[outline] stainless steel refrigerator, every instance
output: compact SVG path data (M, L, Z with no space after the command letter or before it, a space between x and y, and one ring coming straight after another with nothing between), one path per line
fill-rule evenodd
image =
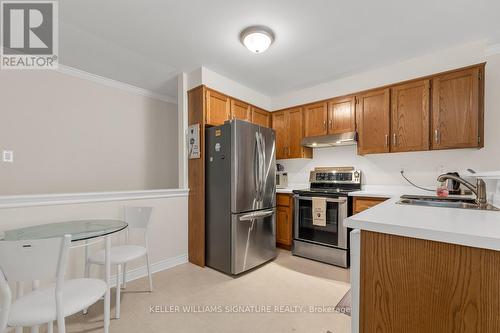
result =
M230 120L223 125L206 129L206 265L228 274L239 274L275 258L277 254L275 241L276 205L275 134L274 130L239 120Z

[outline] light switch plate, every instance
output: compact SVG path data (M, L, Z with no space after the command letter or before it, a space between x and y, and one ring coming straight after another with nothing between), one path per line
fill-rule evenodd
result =
M14 153L13 151L5 150L3 152L3 162L13 163L14 159Z

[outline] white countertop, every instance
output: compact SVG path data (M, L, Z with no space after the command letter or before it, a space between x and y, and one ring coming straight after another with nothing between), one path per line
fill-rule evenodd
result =
M500 212L449 208L402 205L396 204L402 194L417 195L435 195L435 193L404 185L364 185L361 191L351 192L350 196L378 197L390 199L372 208L350 217L346 221L346 225L351 228L423 239L496 250L500 250ZM308 188L308 184L290 184L286 189L276 189L276 193L290 193L294 190Z
M309 188L309 184L289 184L287 188L278 188L276 189L276 193L279 193L292 194L292 191L295 190L304 189Z
M292 194L293 189L291 188L277 188L276 191L276 193L288 194Z
M396 235L462 245L495 250L500 250L500 212L434 207L428 207L396 204L400 197L395 197L372 208L347 218L346 225L351 228Z
M402 195L402 194L423 195L434 195L433 192L426 191L410 186L406 186L396 185L392 186L388 185L366 185L362 187L362 190L349 193L349 196L357 196L372 197L389 198ZM277 188L275 193L286 193L291 194L293 190L304 189L309 188L309 184L289 184L287 188L281 189Z
M412 186L398 185L362 185L362 190L349 193L349 197L350 196L375 197L386 198L398 197L404 194L415 195L435 195L435 192L427 191Z

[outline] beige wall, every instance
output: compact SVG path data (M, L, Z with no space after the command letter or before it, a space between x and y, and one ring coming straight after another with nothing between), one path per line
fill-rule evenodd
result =
M14 150L14 164L0 162L0 195L104 191L173 188L178 187L178 143L177 108L174 104L106 85L79 77L54 71L0 71L0 150Z
M57 222L98 218L123 219L123 206L136 206L153 207L149 228L149 242L151 253L151 258L154 270L160 270L185 261L187 257L187 190L185 193L177 194L171 197L149 199L127 200L121 200L106 202L54 205L13 208L0 208L0 238L4 231L29 226ZM68 271L68 277L82 277L84 270L84 248L76 248L71 250ZM131 232L131 239L133 243L142 244L142 234ZM124 242L124 232L112 236L113 244ZM128 270L144 266L145 262L141 259L128 266ZM92 246L90 253L104 246L103 242ZM94 276L101 276L99 267L94 267L92 271Z

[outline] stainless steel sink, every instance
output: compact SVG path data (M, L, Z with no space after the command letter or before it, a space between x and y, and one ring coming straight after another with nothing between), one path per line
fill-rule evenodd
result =
M424 196L419 196L403 195L397 203L398 204L437 207L451 208L468 209L482 210L499 211L499 209L489 204L482 206L478 205L474 199L464 198L450 197Z

